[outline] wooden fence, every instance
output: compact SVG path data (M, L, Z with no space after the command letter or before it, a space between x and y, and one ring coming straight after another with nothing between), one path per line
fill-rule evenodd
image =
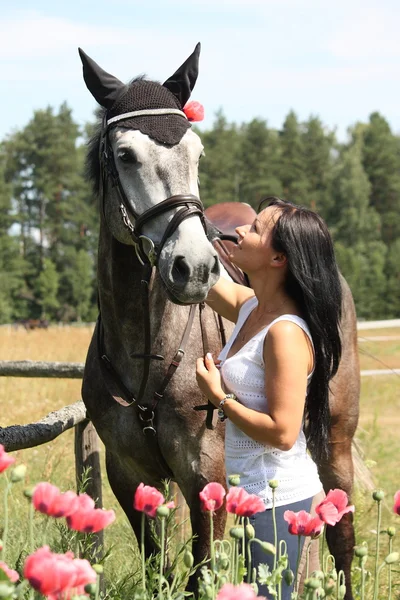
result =
M100 457L99 440L95 428L87 417L84 403L80 400L72 404L50 413L38 422L22 425L16 425L0 428L0 442L4 447L6 451L14 451L39 446L55 439L65 431L74 427L75 435L74 445L75 457L76 482L78 487L81 481L84 471L90 468L90 478L87 484L86 491L94 500L98 508L102 508L102 487ZM81 379L83 375L84 364L78 363L44 362L27 361L0 361L0 376L15 377L58 378L66 378ZM95 543L96 548L103 546L103 535L100 531L96 536Z
M75 436L74 446L75 458L76 481L78 487L82 479L82 473L90 467L90 477L86 491L95 501L98 508L102 508L102 486L99 438L93 425L87 418L85 404L80 400L72 404L50 413L37 422L24 425L16 425L0 428L0 443L4 446L6 451L14 451L38 446L50 442L69 429L74 428ZM37 361L0 361L0 377L70 378L75 379L83 379L84 363L47 362ZM178 507L177 517L181 522L187 519L189 514L185 500L177 484L172 484L172 492L176 499ZM95 553L103 544L103 532L99 532L95 541ZM183 528L179 536L179 541L183 542L188 536L187 528Z

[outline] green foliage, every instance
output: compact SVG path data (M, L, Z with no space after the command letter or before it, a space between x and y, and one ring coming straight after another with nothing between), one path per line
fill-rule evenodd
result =
M200 163L200 192L204 205L235 201L247 202L256 208L264 196L277 195L315 209L325 218L333 233L340 265L354 293L358 315L362 318L400 317L399 241L400 237L400 137L393 134L385 118L376 112L371 115L368 123L357 123L349 131L349 143L339 144L333 131L328 130L316 115L301 123L293 110L288 114L280 131L270 128L264 120L256 118L241 125L229 123L220 109L210 129L200 133L206 154ZM93 123L86 124L81 132L65 103L56 111L51 108L36 111L27 125L7 138L0 146L0 324L23 318L37 318L44 314L53 319L65 321L94 320L96 313L96 292L95 275L98 221L97 208L84 175L85 144L80 143L93 132Z

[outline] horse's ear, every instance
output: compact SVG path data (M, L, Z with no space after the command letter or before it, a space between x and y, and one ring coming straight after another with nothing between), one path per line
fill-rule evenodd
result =
M164 82L163 86L169 89L176 97L183 108L190 96L196 82L198 74L198 65L201 45L198 43L193 52L188 58L171 77Z
M79 47L79 53L83 66L83 76L87 87L98 103L106 109L110 109L122 92L126 90L127 86L118 79L105 71Z

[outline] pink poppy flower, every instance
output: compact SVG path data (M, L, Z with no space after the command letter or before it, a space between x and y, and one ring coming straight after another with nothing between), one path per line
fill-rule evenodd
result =
M190 101L184 106L183 110L185 114L189 121L194 122L202 121L204 118L204 106L197 101Z
M245 517L249 517L259 512L263 512L266 508L264 502L257 496L253 494L250 494L240 487L231 487L226 498L226 510L230 513Z
M171 509L171 510L176 508L175 502L173 501L169 501L171 502L166 503L166 507L170 509Z
M50 510L52 505L56 499L60 494L59 489L55 486L47 482L43 482L38 484L35 488L33 493L32 500L34 506L36 510L45 514L50 515Z
M324 500L316 507L315 511L322 521L327 524L332 526L339 522L345 513L354 512L355 509L354 505L347 505L348 501L348 496L343 490L337 489L330 490Z
M51 600L56 600L60 598L67 600L77 593L83 593L85 584L96 581L96 574L87 560L73 559L73 555L70 551L64 554L53 554L46 545L27 557L24 568L24 575L32 587Z
M400 517L400 490L399 490L395 493L394 498L395 503L393 509L395 514L399 515Z
M89 583L93 583L96 582L96 574L94 570L86 559L77 559L79 558L73 560L76 575L75 584L76 587L84 586Z
M1 561L0 562L0 568L6 575L10 581L14 583L18 581L19 577L19 573L9 567L8 566L5 562Z
M199 494L201 502L201 510L214 512L222 506L224 498L226 493L224 487L220 484L216 482L209 482L203 489Z
M236 586L227 582L220 590L215 600L265 600L265 598L256 595L253 588L249 584L243 583Z
M44 595L47 596L54 593L58 590L58 575L55 569L55 560L48 546L44 546L36 551L36 552L27 557L24 567L24 576L29 582L32 587Z
M288 510L284 514L284 519L289 525L288 530L290 534L304 536L314 538L319 536L323 530L324 524L318 516L314 517L310 514L303 510L296 513Z
M5 452L4 447L1 443L0 446L0 473L1 473L7 469L10 465L14 463L16 459L12 457Z
M55 497L50 507L48 513L55 518L67 517L74 513L78 509L79 505L78 497L76 493L72 491L68 491Z
M150 486L146 486L141 482L135 492L134 501L134 508L139 511L144 513L151 518L155 518L157 509L160 505L164 504L165 500L163 495L155 488Z

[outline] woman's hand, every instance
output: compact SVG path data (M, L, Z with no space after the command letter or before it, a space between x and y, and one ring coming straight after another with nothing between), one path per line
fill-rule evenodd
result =
M198 386L207 398L217 407L225 395L221 385L221 377L218 368L220 360L215 362L214 361L211 353L207 353L206 357L197 359L196 368L196 377Z

